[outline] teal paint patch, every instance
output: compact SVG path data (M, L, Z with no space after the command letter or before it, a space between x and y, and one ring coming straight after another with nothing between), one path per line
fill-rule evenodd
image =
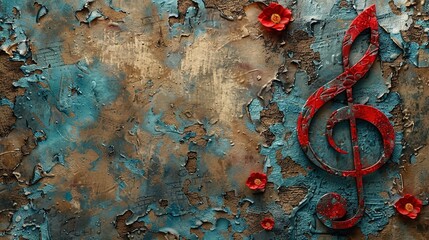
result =
M40 184L36 184L24 189L25 194L29 200L33 200L38 199L46 195L55 191L56 189L56 187L52 185L47 184L42 187L41 188Z
M42 81L49 87L44 88L37 84L33 83L29 83L27 90L24 96L16 98L15 114L18 118L16 126L22 128L30 127L34 131L43 129L47 137L46 141L41 142L31 155L31 159L40 159L42 165L44 169L48 169L55 165L54 156L61 151L71 147L73 149L78 146L77 141L79 134L79 130L89 126L95 122L98 118L98 114L102 107L115 99L117 92L116 90L120 80L114 76L104 76L105 72L102 66L95 61L91 67L91 71L87 73L83 72L75 65L71 65L58 68L45 70L44 75L46 80ZM82 94L71 94L71 88L72 84L79 88ZM53 81L50 79L61 79L58 81ZM38 121L33 117L37 116Z
M9 100L10 99L3 98L1 99L0 100L0 106L7 106L11 108L12 110L14 107L14 103Z
M35 166L27 187L23 188L21 195L25 196L31 204L17 206L10 229L1 235L16 238L32 239L64 239L69 233L67 223L67 214L57 216L54 199L70 201L74 200L70 192L63 193L60 187L40 182L46 176L59 178L68 176L54 176L50 174L54 166L69 169L70 163L66 161L69 152L78 149L84 151L93 145L82 145L78 144L80 130L85 129L97 121L102 108L116 99L121 78L110 74L107 68L95 59L91 59L92 63L80 62L69 65L64 64L61 55L62 48L58 44L60 34L57 34L58 29L54 27L44 33L42 28L33 26L38 22L43 22L47 14L64 14L69 24L59 21L58 25L71 28L79 22L74 18L74 8L66 4L50 2L45 4L40 2L41 6L38 12L34 12L34 6L21 1L9 1L4 4L0 4L0 10L4 14L0 22L1 27L0 36L3 40L1 48L7 52L13 46L17 46L16 50L11 53L14 61L24 61L32 58L37 63L22 66L21 69L25 76L14 83L15 87L26 88L25 94L16 98L15 103L2 101L2 105L6 104L13 108L17 118L16 129L29 129L33 131L37 147L26 159L25 164L30 167ZM81 188L84 198L77 201L83 209L88 210L92 207L86 203L89 199ZM35 55L31 52L29 46L30 38L33 45L40 50ZM16 7L18 14L11 12ZM100 201L99 207L103 207L104 202ZM59 223L64 224L60 227L54 227ZM70 182L64 182L64 186L68 186ZM82 232L86 231L82 223ZM47 46L49 50L42 50ZM130 168L135 166L131 164Z
M260 113L263 108L261 105L260 101L257 99L253 99L250 103L248 107L248 111L250 115L250 119L253 121L259 121L260 119Z
M144 170L143 169L143 164L142 160L136 159L130 159L122 155L121 158L121 160L119 162L123 163L126 168L132 173L139 177L143 177L145 174Z
M379 28L380 40L380 47L379 54L381 58L382 61L387 62L392 62L400 56L403 52L401 48L397 46L391 38L389 33L384 30L383 28Z
M64 199L69 202L73 199L72 193L70 192L66 192L64 196Z
M35 240L44 239L49 240L51 239L48 227L48 220L45 211L41 209L37 209L37 207L32 204L29 204L22 206L13 214L12 220L13 227L10 234L15 239L22 237L31 240Z
M88 14L86 18L85 23L88 23L89 25L95 20L100 18L101 19L105 18L105 17L101 11L97 9L97 10L92 11Z
M196 38L202 35L206 32L206 28L214 25L213 21L208 21L207 16L207 11L204 2L201 0L191 0L197 4L198 8L190 6L186 11L184 23L174 23L171 27L169 34L170 38L178 37L183 36L188 36L192 33ZM179 15L177 1L173 0L152 0L153 4L157 5L159 17L162 19L173 17L177 18ZM168 24L168 21L165 21L165 24Z

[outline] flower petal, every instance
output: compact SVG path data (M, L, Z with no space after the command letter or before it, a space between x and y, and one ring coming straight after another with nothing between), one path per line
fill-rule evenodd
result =
M418 207L421 207L422 205L422 201L420 199L416 198L414 204L412 204Z
M261 226L266 230L272 230L275 224L274 220L270 218L264 218L261 222Z
M274 22L270 21L265 21L260 23L262 24L262 25L269 28L273 27L275 24Z
M278 12L277 12L282 18L287 17L287 11L286 13L287 8L283 8Z
M394 205L395 205L396 208L400 207L404 208L405 204L408 202L407 199L403 198L401 198L397 200Z
M268 15L264 12L262 12L258 15L258 19L259 21L269 19Z
M410 212L407 216L411 218L411 219L415 219L416 218L418 214L416 213L411 212L411 214Z
M290 9L286 8L284 8L283 11L282 16L290 18L292 17L292 13Z
M407 215L411 212L408 211L404 208L396 208L399 213L403 215Z
M290 21L290 20L291 19L285 18L281 20L280 23L281 24L287 25Z
M258 17L259 22L266 27L270 27L274 26L275 23L272 22L270 18L270 17L267 16L263 13L261 13Z
M282 31L285 27L285 24L279 23L277 24L275 24L272 28L278 31Z
M265 7L267 8L263 9L262 13L266 14L265 15L270 17L273 13L277 13L275 12L273 7Z
M409 194L405 194L402 198L408 200L406 201L412 200L416 199L415 198L413 195Z
M281 14L284 9L285 8L281 5L278 5L273 8L273 12L278 14L281 15Z

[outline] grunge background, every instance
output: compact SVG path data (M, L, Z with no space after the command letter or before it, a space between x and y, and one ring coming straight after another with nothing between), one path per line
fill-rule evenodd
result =
M6 0L0 3L0 236L6 239L258 239L353 239L367 237L371 239L426 239L429 228L429 210L425 206L416 220L407 219L395 212L392 204L404 193L412 193L428 204L429 190L428 134L429 128L429 52L428 43L429 21L429 1L420 0L312 0L278 1L293 11L294 21L281 33L267 31L256 19L263 5L250 0L87 0L36 1ZM355 101L375 106L388 116L396 129L396 147L392 159L377 172L364 177L366 209L365 216L356 227L343 232L326 229L315 217L315 206L321 195L335 191L347 196L351 214L356 206L354 180L332 176L312 164L300 149L296 134L296 119L308 96L323 84L342 73L341 43L344 33L358 13L372 4L376 4L381 37L379 57L367 76L354 87ZM326 118L336 109L344 105L344 97L340 96L322 110L314 124L312 140L320 153L342 168L352 168L351 155L340 156L329 149L323 134ZM381 152L379 136L374 127L362 122L358 124L361 150L367 165L376 160ZM253 194L244 183L250 172L266 171L269 183L264 194ZM335 129L335 140L345 149L351 147L346 123ZM367 48L368 33L354 43L352 58L356 61ZM275 218L274 231L264 231L259 223L267 215Z

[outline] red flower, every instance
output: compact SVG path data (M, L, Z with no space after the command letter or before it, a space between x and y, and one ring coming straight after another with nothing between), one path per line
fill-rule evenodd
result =
M290 9L286 8L285 8L279 4L273 2L267 7L266 7L258 17L258 19L263 26L274 29L278 31L282 31L287 25L291 20L292 16L292 13Z
M418 199L414 196L410 194L406 194L406 195L402 197L397 201L396 201L394 205L397 211L401 214L410 217L411 219L415 219L420 211L422 206L422 201Z
M266 230L272 230L275 224L273 219L271 218L264 218L261 223L262 228L264 228Z
M262 190L265 188L267 181L267 176L265 175L267 174L255 172L257 173L251 173L251 174L248 179L247 178L246 184L250 189L255 190Z

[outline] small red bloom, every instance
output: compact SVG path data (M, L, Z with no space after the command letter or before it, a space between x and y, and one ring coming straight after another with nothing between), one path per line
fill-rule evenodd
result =
M397 211L401 214L410 217L411 219L415 219L420 211L422 206L422 201L410 194L406 194L406 195L402 197L397 201L396 201L394 205Z
M282 31L287 25L291 20L292 16L292 13L290 9L286 8L285 8L281 5L277 3L272 2L268 7L266 7L258 17L258 19L263 26L274 29L278 31Z
M275 224L274 220L271 218L264 218L261 223L262 228L264 228L266 230L272 230Z
M256 173L251 173L251 174L248 179L247 178L246 184L250 189L255 190L263 190L265 187L267 182L267 178L266 174L262 173L254 172Z

